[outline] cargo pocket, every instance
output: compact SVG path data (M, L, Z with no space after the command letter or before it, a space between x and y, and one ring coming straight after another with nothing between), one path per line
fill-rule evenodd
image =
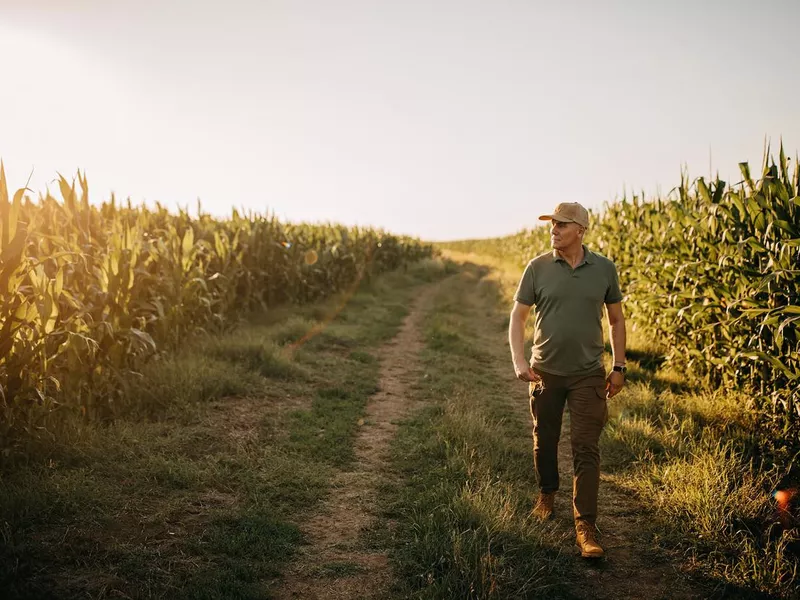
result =
M603 419L602 421L604 426L608 421L609 417L608 404L608 400L606 396L607 392L605 386L598 386L594 388L597 395L601 400L603 404Z

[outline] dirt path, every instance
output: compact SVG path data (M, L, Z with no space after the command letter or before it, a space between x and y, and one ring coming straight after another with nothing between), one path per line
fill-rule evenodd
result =
M556 498L552 540L557 540L564 561L570 561L571 570L577 577L568 590L575 598L598 599L643 599L648 600L702 598L707 597L705 592L694 589L689 581L665 555L647 541L645 522L647 517L633 498L615 486L609 475L602 475L598 511L598 524L601 534L599 538L607 553L605 559L593 561L581 558L575 545L574 526L572 515L572 460L569 436L569 416L566 412L559 447L559 465L562 487ZM500 392L514 405L514 413L520 415L520 435L529 439L530 425L527 403L527 384L514 380L507 340L490 319L475 319L479 335L483 340L483 347L492 354L498 380L505 382ZM477 311L487 315L492 314L487 305L479 299L471 299ZM478 285L490 285L490 281L481 281Z
M379 350L380 368L380 391L371 397L366 410L366 416L354 444L356 460L351 470L338 473L332 483L332 492L317 515L303 525L302 530L309 543L285 574L283 586L274 592L277 599L362 599L387 597L391 574L387 556L383 553L365 548L361 536L378 519L376 495L387 460L388 446L397 429L397 422L408 414L414 403L407 392L418 376L418 357L423 345L419 324L438 285L427 286L416 299L398 334Z

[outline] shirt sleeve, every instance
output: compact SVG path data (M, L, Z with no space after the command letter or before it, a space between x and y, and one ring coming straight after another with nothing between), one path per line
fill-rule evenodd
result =
M523 273L514 297L515 301L528 306L533 306L535 303L535 298L534 275L532 262L527 265L527 266Z
M609 285L606 292L604 303L607 304L613 304L621 302L623 298L620 288L618 274L614 264L610 262L610 278Z

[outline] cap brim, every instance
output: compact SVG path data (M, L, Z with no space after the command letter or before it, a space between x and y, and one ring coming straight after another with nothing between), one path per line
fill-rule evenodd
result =
M537 219L545 221L550 220L554 220L565 223L572 222L577 222L572 219L566 218L562 216L556 215L542 215Z

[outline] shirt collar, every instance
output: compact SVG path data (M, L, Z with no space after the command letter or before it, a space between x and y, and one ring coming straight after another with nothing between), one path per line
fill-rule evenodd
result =
M594 264L594 256L592 252L584 245L582 245L584 252L584 256L583 261L576 266L576 268L584 263L589 264ZM552 252L554 262L560 261L567 262L562 257L558 255L557 251L554 249Z

